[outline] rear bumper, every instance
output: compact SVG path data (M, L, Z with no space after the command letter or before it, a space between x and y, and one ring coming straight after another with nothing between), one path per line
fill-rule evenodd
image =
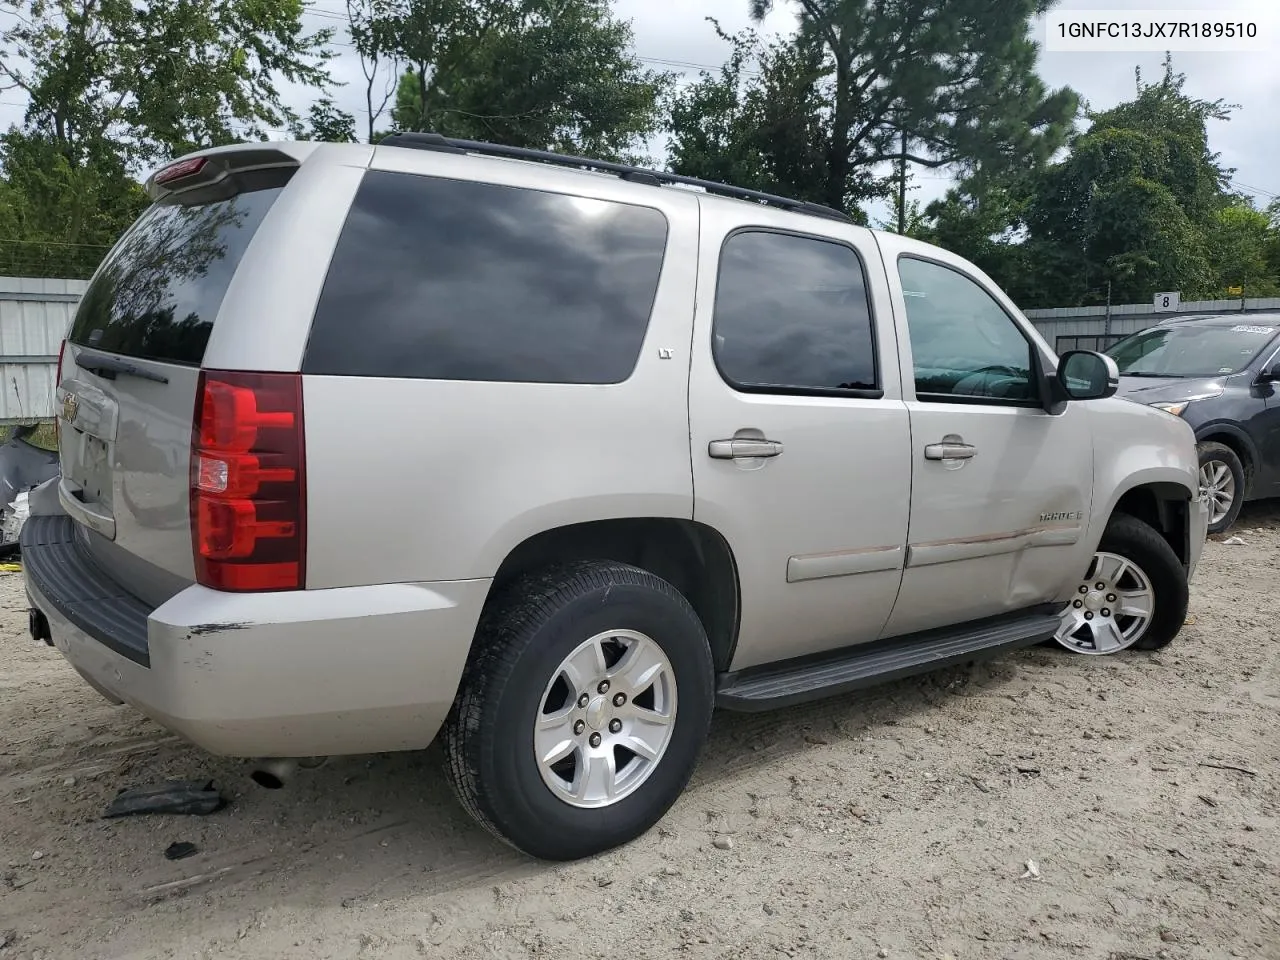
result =
M74 543L74 522L66 517L34 517L23 530L24 565L30 604L46 615L53 643L89 683L111 698L123 701L211 753L233 756L317 756L418 749L430 744L451 707L490 582L477 580L257 594L227 594L193 585L152 611L120 589Z

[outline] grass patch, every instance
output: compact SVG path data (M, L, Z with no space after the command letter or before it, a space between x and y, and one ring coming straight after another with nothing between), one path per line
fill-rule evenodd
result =
M27 442L41 449L53 452L57 452L57 437L54 422L36 424L36 429L26 437ZM0 427L0 443L7 442L15 431L13 426Z

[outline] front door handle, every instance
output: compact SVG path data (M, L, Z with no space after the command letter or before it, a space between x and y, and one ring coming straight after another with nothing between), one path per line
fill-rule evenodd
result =
M978 452L976 447L965 443L944 442L926 445L924 449L924 455L927 460L958 460L969 459L975 456Z
M708 447L709 457L716 459L743 459L776 457L783 452L783 444L772 440L739 438L735 439L711 441Z

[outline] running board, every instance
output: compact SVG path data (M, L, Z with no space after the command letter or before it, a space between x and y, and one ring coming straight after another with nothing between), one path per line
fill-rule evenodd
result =
M723 709L745 712L764 711L836 695L960 663L991 658L1003 652L1033 645L1052 638L1059 625L1058 616L1042 607L1032 613L1024 612L1011 617L984 620L949 628L878 641L830 653L722 675L717 688L716 704Z

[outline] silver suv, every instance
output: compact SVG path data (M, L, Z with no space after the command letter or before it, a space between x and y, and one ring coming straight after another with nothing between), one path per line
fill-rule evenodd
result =
M154 203L103 261L81 302L58 365L61 477L38 492L22 538L33 635L55 645L91 685L218 755L285 758L421 749L440 737L460 800L489 830L537 858L578 859L630 840L658 821L689 781L714 709L773 709L1044 641L1092 655L1161 647L1179 632L1206 529L1194 437L1181 418L1118 398L1114 362L1087 351L1057 357L990 278L948 251L860 227L826 207L621 166L425 135L398 135L376 146L278 142L212 149L179 159L147 182Z

